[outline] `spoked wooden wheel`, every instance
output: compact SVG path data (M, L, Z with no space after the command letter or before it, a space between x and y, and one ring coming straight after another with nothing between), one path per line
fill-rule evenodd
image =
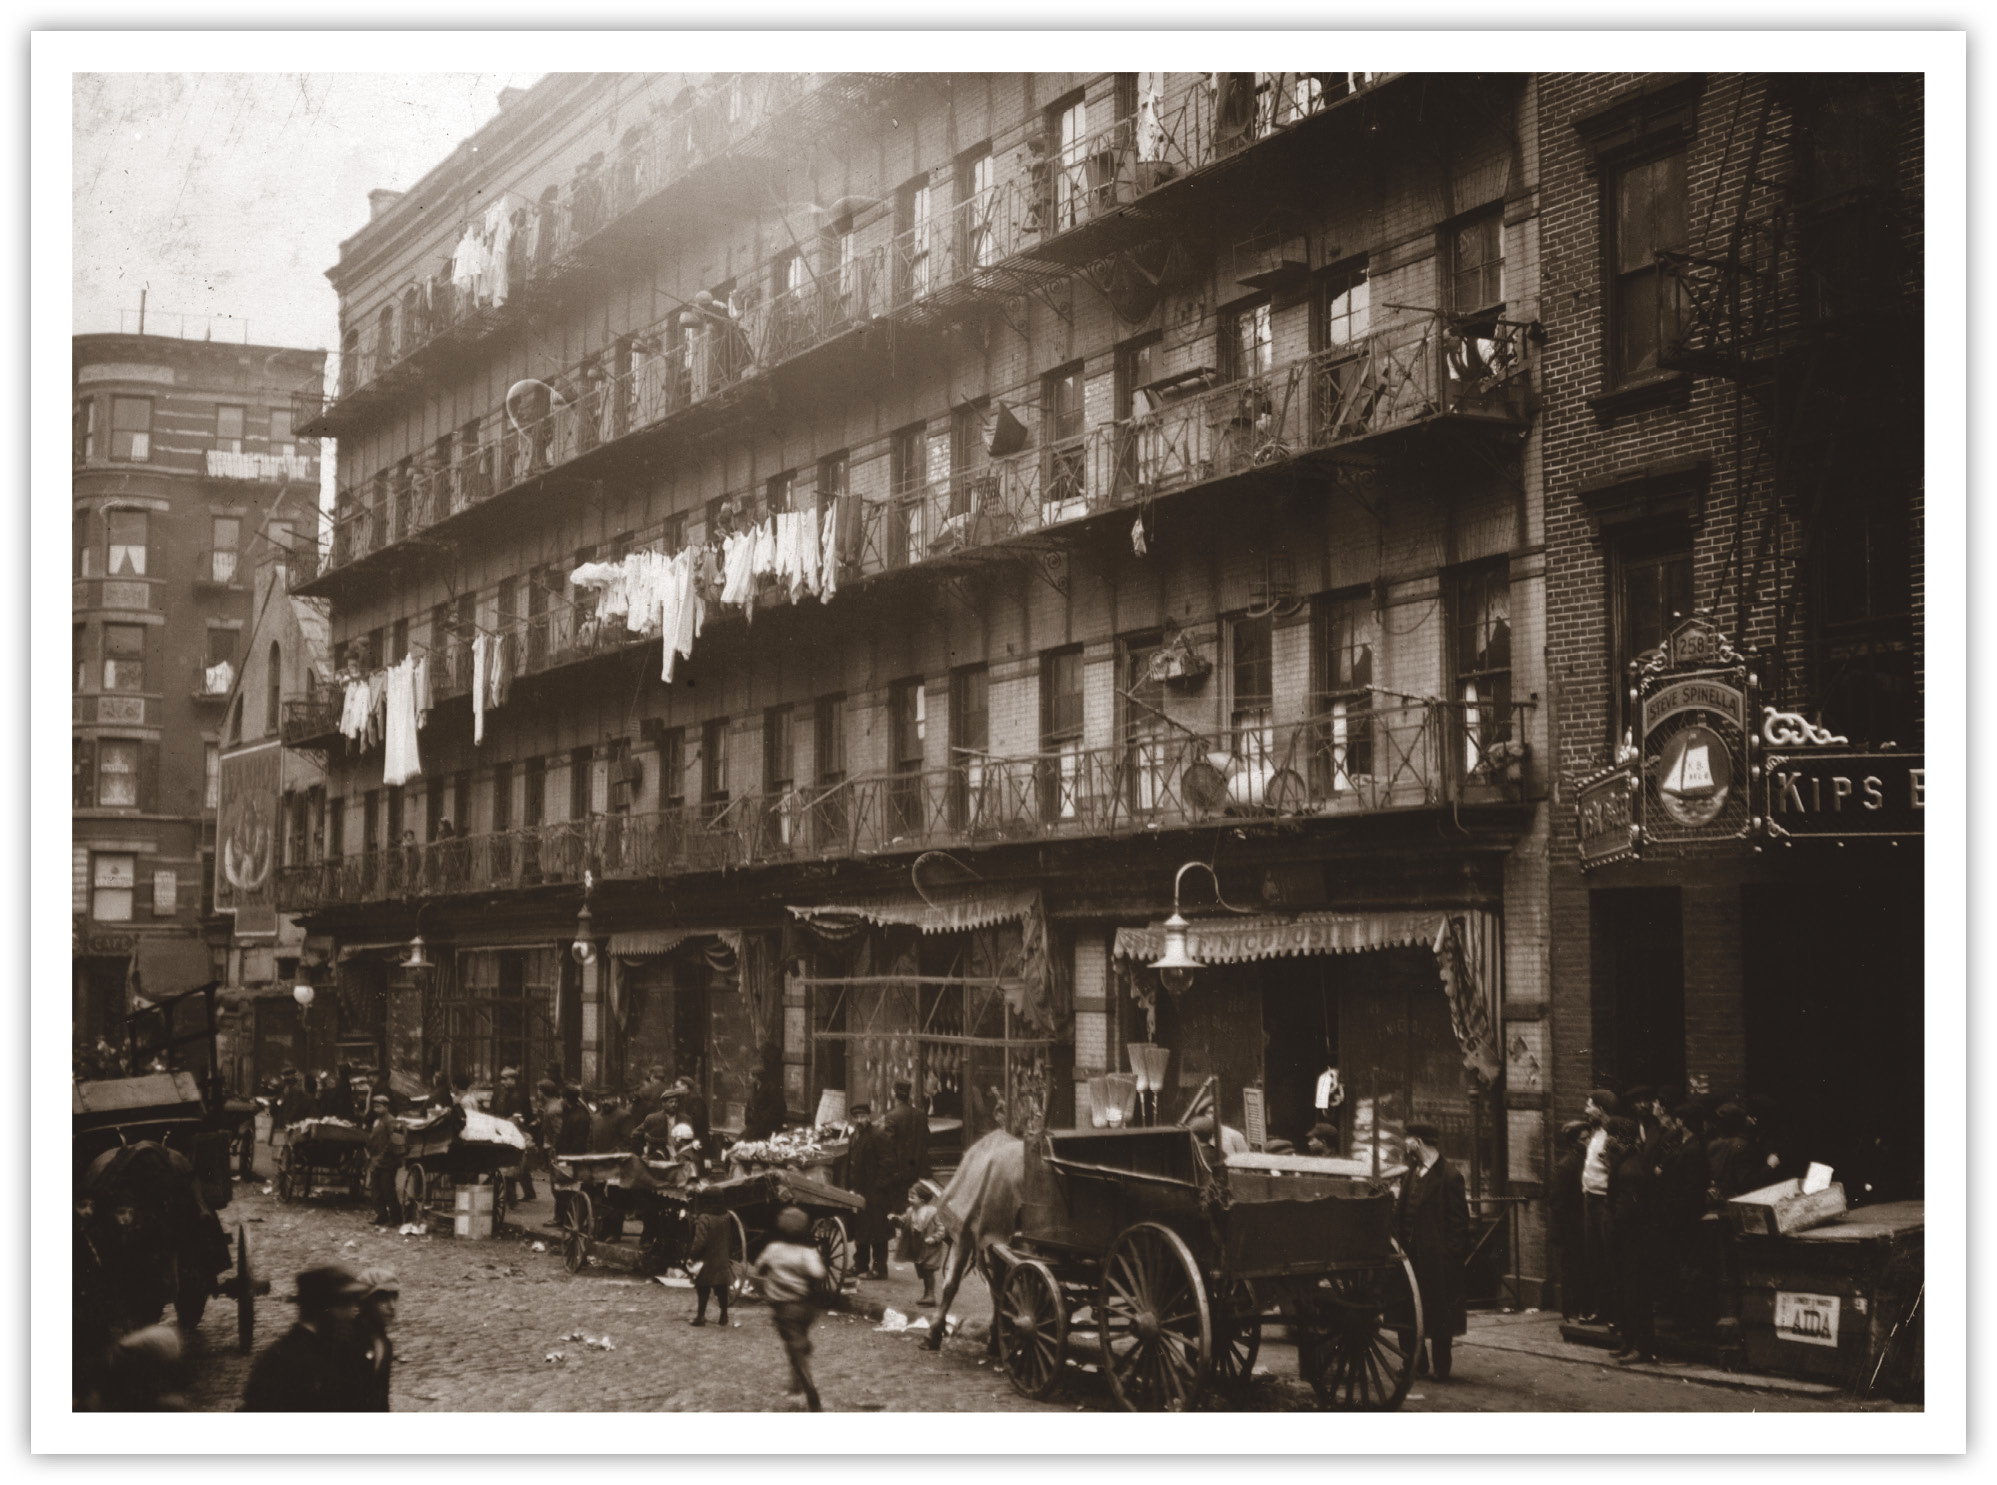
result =
M276 1193L280 1201L288 1203L296 1199L299 1194L291 1149L287 1146L278 1151Z
M1261 1321L1258 1298L1251 1283L1238 1279L1215 1307L1213 1319L1214 1341L1213 1371L1216 1384L1226 1388L1238 1387L1250 1379L1259 1351Z
M404 1222L422 1222L426 1215L425 1205L428 1195L428 1175L420 1162L410 1162L397 1175L397 1193Z
M826 1265L830 1284L835 1291L842 1289L853 1268L852 1249L847 1228L843 1219L835 1215L819 1217L812 1225L811 1236Z
M1061 1381L1070 1320L1066 1300L1050 1268L1040 1261L1028 1260L1014 1264L1005 1276L996 1308L997 1341L1001 1361L1014 1388L1027 1398L1042 1399L1054 1392Z
M507 1173L497 1172L490 1177L493 1191L493 1225L495 1236L504 1224L510 1183Z
M1398 1408L1411 1387L1422 1328L1421 1303L1411 1264L1397 1250L1395 1258L1381 1268L1333 1275L1319 1294L1319 1326L1313 1326L1299 1346L1299 1367L1323 1407L1348 1411L1384 1411Z
M1213 1328L1200 1269L1185 1242L1173 1231L1157 1224L1141 1222L1118 1235L1105 1258L1097 1315L1104 1370L1118 1403L1131 1411L1183 1410L1193 1405L1212 1371Z
M745 1300L760 1297L760 1286L751 1273L748 1258L748 1237L745 1225L738 1213L730 1211L728 1215L730 1226L729 1252L732 1278L731 1287L733 1297Z
M579 1272L589 1263L594 1229L594 1215L590 1199L586 1192L578 1190L570 1194L563 1223L562 1250L565 1268L571 1273Z

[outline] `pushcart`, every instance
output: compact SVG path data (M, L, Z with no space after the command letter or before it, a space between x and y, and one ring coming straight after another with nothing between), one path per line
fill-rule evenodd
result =
M358 1199L363 1193L367 1154L365 1129L338 1119L306 1119L273 1133L272 1142L277 1169L276 1192L282 1202L307 1200L318 1189L344 1187L349 1198Z
M699 1184L693 1197L701 1210L727 1210L745 1232L745 1251L751 1256L758 1254L775 1228L777 1214L788 1205L804 1210L811 1224L810 1233L824 1260L833 1287L842 1287L853 1272L853 1253L849 1225L851 1215L864 1209L865 1198L807 1174L787 1168L771 1168Z
M458 1186L489 1184L491 1188L494 1228L503 1223L509 1186L527 1156L523 1136L518 1143L504 1136L511 1127L482 1114L473 1119L463 1108L449 1107L418 1123L404 1122L399 1133L401 1148L396 1180L397 1195L405 1221L449 1220Z

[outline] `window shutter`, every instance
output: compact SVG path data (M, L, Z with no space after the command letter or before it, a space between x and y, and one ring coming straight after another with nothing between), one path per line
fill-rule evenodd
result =
M73 808L91 808L95 804L96 742L91 738L74 738L73 743Z
M157 812L160 807L159 775L160 771L160 743L152 741L142 743L140 752L138 789L139 807L144 812Z

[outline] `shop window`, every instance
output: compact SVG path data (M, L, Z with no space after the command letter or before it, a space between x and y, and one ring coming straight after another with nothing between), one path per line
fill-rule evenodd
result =
M1689 533L1682 529L1625 538L1612 548L1614 649L1610 680L1612 741L1621 737L1631 724L1628 695L1634 662L1663 644L1675 627L1693 612L1693 569Z
M1264 299L1230 309L1222 314L1221 347L1224 379L1231 381L1266 375L1273 366L1273 346L1270 302Z
M1375 655L1379 640L1379 616L1370 592L1322 599L1313 612L1312 649L1314 710L1318 720L1312 787L1319 794L1341 794L1365 789L1374 775L1373 691Z
M1821 556L1816 564L1818 685L1825 725L1858 745L1913 744L1920 738L1920 708L1913 675L1911 525L1907 504L1896 493L1867 489L1844 491L1827 500L1819 536Z
M146 576L148 564L149 512L115 508L105 511L107 561L106 572L111 577Z
M129 922L134 916L135 858L131 854L95 853L92 858L92 879L91 917L100 922Z
M727 750L728 719L716 718L703 723L701 769L703 802L712 805L725 805L729 798L729 780Z
M139 774L142 746L137 740L99 739L97 799L100 806L110 808L137 808L139 804Z
M951 789L952 825L960 829L974 823L989 824L991 811L999 802L987 799L987 768L989 744L989 669L982 664L959 668L951 673L950 704Z
M146 627L141 625L105 624L103 630L102 690L119 692L137 692L146 690Z
M217 405L215 409L216 425L215 448L221 451L241 454L245 428L245 410L242 406Z
M134 462L149 461L153 408L152 398L114 396L112 400L110 457L115 460Z
M1611 276L1607 297L1612 373L1619 382L1659 371L1659 355L1681 337L1685 309L1678 281L1656 262L1657 251L1682 248L1687 241L1686 156L1680 151L1620 166L1608 175L1604 229L1609 239L1605 256Z
M1043 788L1043 812L1050 821L1076 819L1082 806L1084 785L1083 759L1084 721L1083 652L1077 647L1044 654L1041 669L1041 751L1045 760L1046 776Z
M1274 746L1273 628L1271 616L1237 618L1230 622L1229 713L1232 749L1240 762L1257 775L1269 768Z
M1456 718L1461 740L1459 757L1466 776L1484 771L1495 762L1494 751L1511 740L1511 641L1509 617L1510 584L1507 564L1502 560L1458 570L1452 584Z

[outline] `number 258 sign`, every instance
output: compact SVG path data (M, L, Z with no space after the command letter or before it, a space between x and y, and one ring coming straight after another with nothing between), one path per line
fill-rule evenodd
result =
M1836 1348L1841 1298L1834 1296L1777 1291L1775 1298L1775 1329L1779 1339Z

